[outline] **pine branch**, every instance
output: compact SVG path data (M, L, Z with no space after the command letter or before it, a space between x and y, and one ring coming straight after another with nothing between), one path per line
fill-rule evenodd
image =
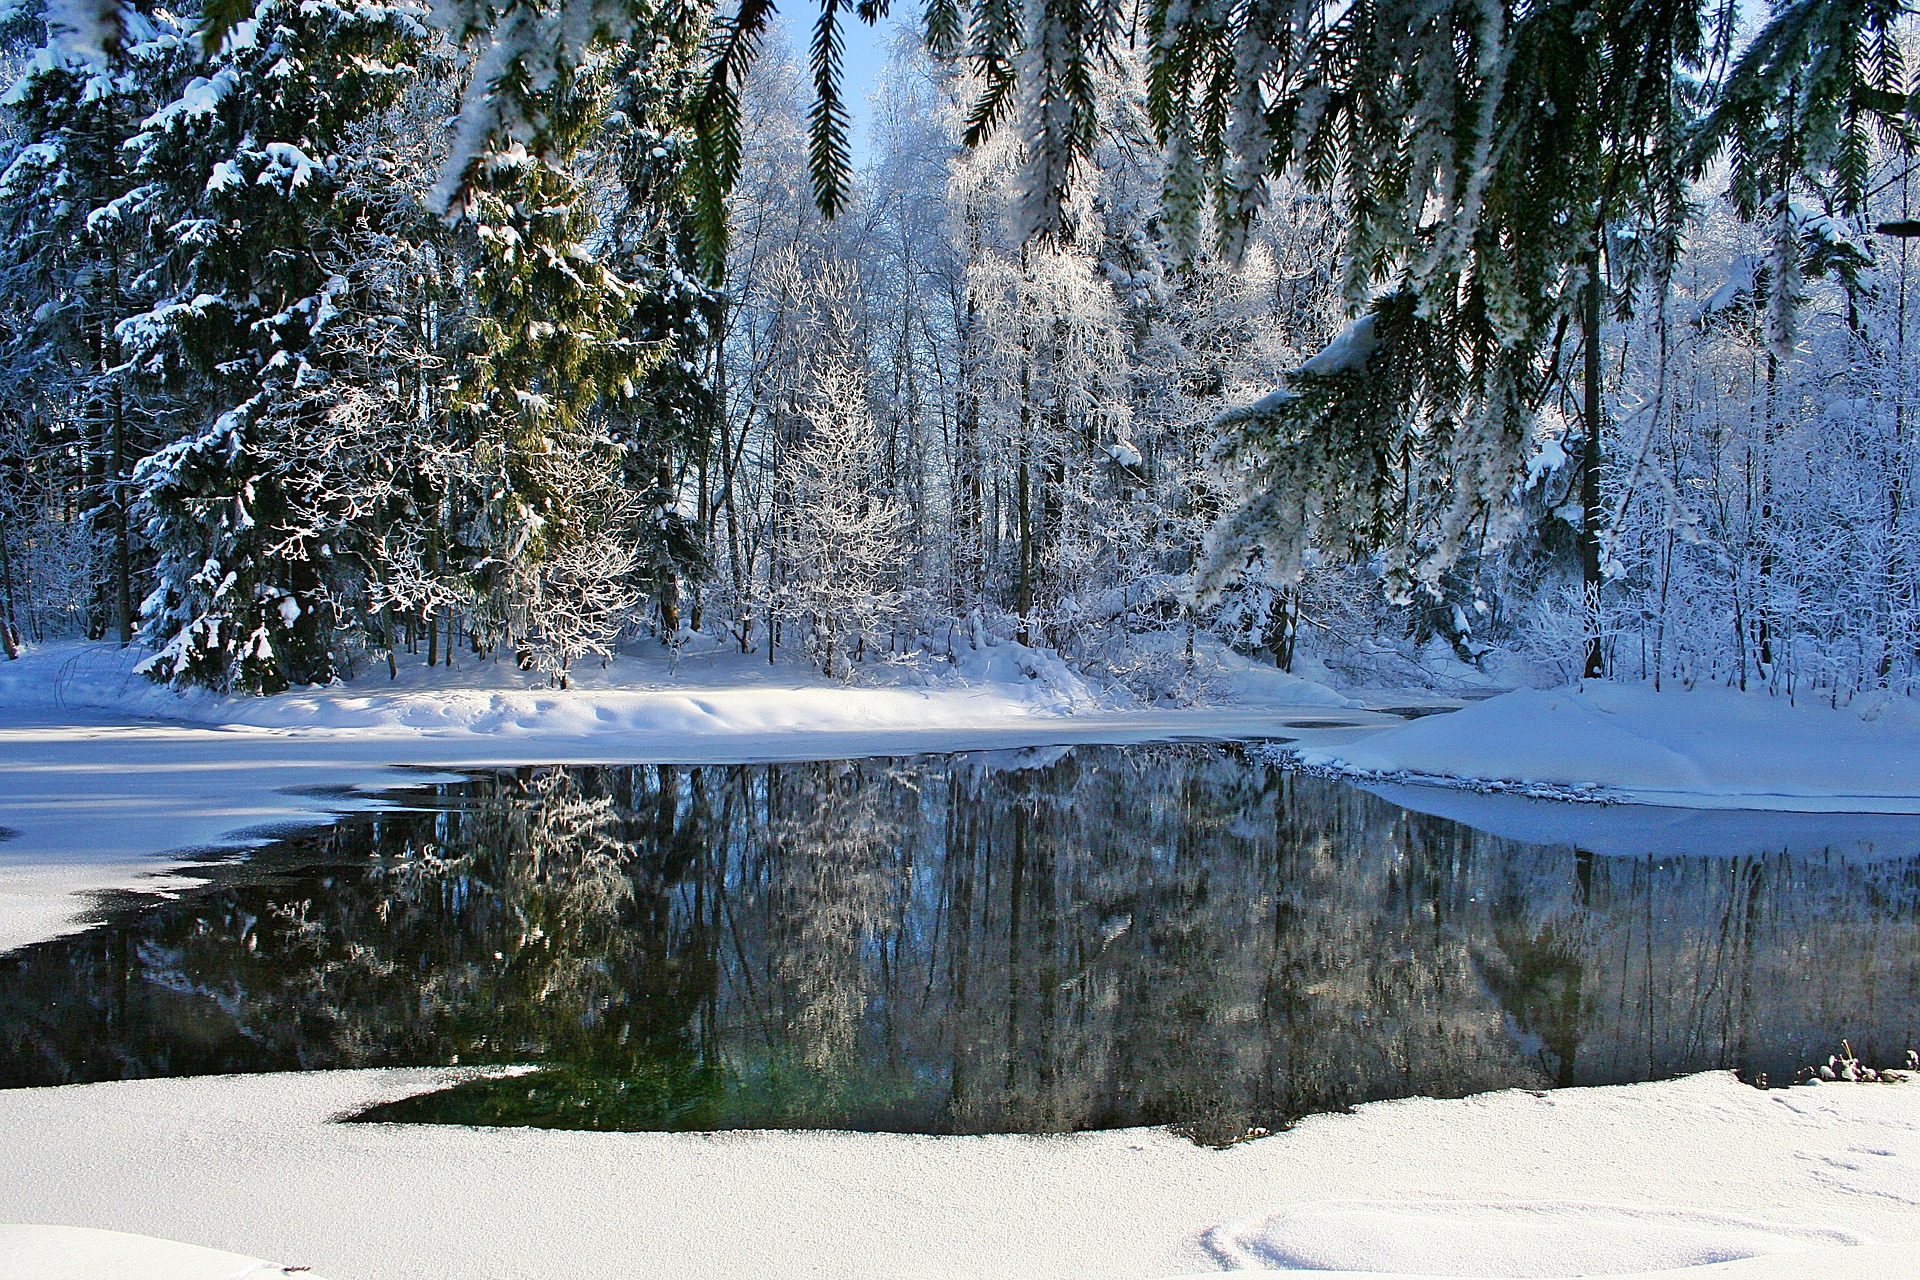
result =
M924 13L923 29L927 48L934 56L944 58L955 56L959 51L963 35L962 19L957 0L928 0Z
M773 0L743 0L734 18L716 23L718 38L713 56L703 77L692 118L694 130L691 170L694 193L693 223L705 267L715 281L724 274L727 239L727 199L739 175L741 148L740 88L776 9Z
M809 163L817 207L828 219L836 216L847 200L851 183L850 145L848 140L849 116L841 95L844 41L838 26L838 9L843 0L823 0L812 41L811 60L816 96L809 113L810 135Z

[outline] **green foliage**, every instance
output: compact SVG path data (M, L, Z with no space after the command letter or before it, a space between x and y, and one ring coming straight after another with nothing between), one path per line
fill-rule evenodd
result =
M1872 154L1879 144L1910 153L1918 139L1913 118L1915 103L1898 30L1911 8L1897 0L1786 0L1742 53L1691 141L1690 168L1698 173L1724 152L1730 162L1729 197L1744 219L1762 222L1770 233L1768 335L1777 356L1792 353L1802 260L1813 275L1835 272L1851 284L1859 266L1856 254L1831 255L1810 233L1810 220L1794 200L1796 185L1810 186L1830 212L1847 217L1864 209Z
M536 558L579 535L591 494L578 488L578 466L610 448L589 415L603 397L629 395L652 361L649 352L621 331L630 311L629 290L583 242L592 229L591 213L571 175L557 164L516 147L488 156L476 176L469 208L478 249L472 282L476 313L466 344L462 385L454 406L470 425L477 469L499 481L488 519L501 554Z
M1419 583L1437 589L1443 569L1459 555L1458 538L1491 513L1470 496L1503 477L1504 458L1518 446L1529 417L1521 380L1532 373L1523 355L1495 347L1481 353L1487 366L1475 369L1452 344L1447 324L1421 315L1417 296L1405 291L1385 297L1322 355L1291 376L1289 388L1222 417L1223 460L1251 497L1224 519L1211 538L1199 585L1202 596L1218 594L1244 566L1257 560L1273 582L1297 582L1314 547L1356 559L1386 547L1389 593L1405 600ZM1481 468L1482 475L1449 473L1442 465Z
M19 437L36 439L73 469L86 547L103 577L88 617L88 634L100 635L131 614L139 546L128 528L130 464L165 438L167 405L135 403L128 388L133 377L116 326L140 295L138 229L132 214L148 198L123 143L141 120L170 97L192 61L176 27L164 19L120 27L117 63L73 52L36 21L46 39L3 102L9 130L22 141L0 176L0 281L9 301L0 352L8 393L4 410ZM19 10L8 33L21 36Z
M347 283L328 269L361 212L339 198L340 150L353 123L393 102L426 35L418 10L403 6L261 0L175 100L147 118L130 142L142 186L108 211L137 228L154 305L115 327L127 361L147 388L177 396L190 425L179 438L142 463L135 474L146 539L156 550L155 586L142 609L146 637L160 652L143 667L156 679L252 692L329 679L338 672L331 634L337 621L326 549L288 524L304 478L274 464L274 448L305 391L330 373L309 357L326 327L340 316Z
M137 580L155 679L262 692L346 673L356 647L391 648L397 623L464 608L474 637L564 655L605 645L642 587L698 571L701 530L677 510L681 471L703 455L714 409L701 362L718 324L719 295L699 279L685 132L709 10L700 0L571 8L564 4L453 5L439 15L459 38L487 38L471 69L450 156L438 129L463 78L424 9L369 0L221 0L179 25L110 5L124 40L48 43L6 105L25 142L0 178L0 222L12 235L0 271L17 292L0 325L10 383L48 424L7 439L51 436L71 451L108 560ZM130 547L125 518L135 489L140 526ZM438 168L442 180L431 194L415 176ZM94 612L111 617L108 580Z
M684 144L677 132L690 95L703 7L681 5L658 8L643 40L610 48L580 74L514 82L524 104L512 113L542 122L529 143L496 135L467 170L459 224L472 235L474 316L463 346L461 386L454 400L475 492L455 504L468 513L460 541L485 553L471 568L471 592L486 603L486 623L496 636L551 641L556 627L536 617L541 596L555 592L586 602L599 591L584 579L580 551L594 540L614 539L632 558L601 559L596 570L659 584L698 564L697 532L681 527L673 511L674 463L701 452L713 409L695 361L713 331L717 295L696 280L694 242L683 229L691 213ZM616 198L605 217L585 186L589 145Z
M605 224L608 261L634 287L624 332L657 357L632 394L605 404L607 430L620 445L624 488L639 496L643 514L635 526L639 570L650 593L670 590L679 577L701 573L707 560L700 529L676 508L676 489L686 467L703 463L719 409L704 357L721 329L724 294L704 280L698 235L694 228L699 196L690 174L691 148L683 130L697 86L700 25L690 20L662 24L651 47L632 46L614 61L610 107L599 141L620 194Z
M715 20L715 41L691 116L694 135L696 218L706 269L715 281L725 273L728 197L741 174L741 91L750 64L758 52L775 9L772 0L742 0L733 16Z

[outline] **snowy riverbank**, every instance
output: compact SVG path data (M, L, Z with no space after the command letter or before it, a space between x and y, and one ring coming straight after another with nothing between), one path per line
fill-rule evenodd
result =
M1776 1280L1827 1272L1864 1280L1911 1277L1920 1221L1920 1085L1823 1085L1762 1093L1718 1074L1645 1085L1373 1104L1221 1152L1160 1131L972 1137L786 1132L658 1134L333 1124L341 1114L443 1085L455 1072L422 1069L150 1080L0 1092L0 1221L41 1225L0 1229L0 1275L62 1276L47 1259L104 1257L144 1280L273 1275L304 1266L333 1280L497 1276L1156 1277L1289 1267L1378 1277L1657 1276L1664 1280ZM1314 764L1376 774L1370 785L1394 801L1518 836L1605 851L1735 852L1803 841L1853 857L1909 856L1920 839L1920 795L1920 721L1905 701L1831 711L1718 692L1662 693L1619 687L1511 695L1413 722L1355 708L1344 694L1248 670L1236 704L1182 712L1127 707L1020 650L917 683L853 688L726 654L623 662L559 693L499 663L250 700L176 696L131 676L132 654L74 645L0 665L0 898L0 951L76 927L90 891L186 883L190 850L255 844L275 830L385 801L374 793L462 768L544 763L776 760L1079 743L1286 736ZM1467 790L1472 780L1655 804L1575 805ZM1452 789L1403 785L1437 775Z
M1302 744L1295 753L1302 762L1374 780L1491 788L1545 796L1617 801L1656 806L1821 813L1920 814L1920 700L1882 694L1864 696L1840 708L1718 688L1654 692L1649 686L1592 682L1569 689L1513 691L1453 713L1399 725L1353 742Z
M662 649L579 668L568 690L553 689L541 675L517 669L510 658L462 656L457 665L428 667L415 656L392 677L382 665L367 669L353 681L260 697L226 696L159 686L134 672L146 651L103 644L62 643L29 650L17 661L0 663L0 715L90 713L222 727L341 731L388 736L484 736L518 740L598 737L701 738L928 727L990 727L1018 721L1151 710L1121 691L1097 687L1051 653L1008 643L959 647L952 660L923 653L912 663L871 665L857 685L827 679L814 670L709 646L672 656ZM1216 645L1205 655L1207 675L1229 706L1355 708L1363 704L1321 684L1255 664Z
M505 1277L944 1277L1147 1277L1288 1266L1392 1276L1657 1275L1674 1280L1774 1280L1822 1273L1877 1280L1911 1277L1920 1228L1920 1085L1823 1085L1764 1093L1718 1073L1647 1085L1368 1104L1352 1114L1313 1117L1282 1134L1217 1151L1153 1129L1032 1138L769 1132L710 1134L608 1133L335 1124L338 1114L435 1086L449 1071L404 1070L154 1080L0 1092L0 1219L136 1232L311 1268L333 1280Z

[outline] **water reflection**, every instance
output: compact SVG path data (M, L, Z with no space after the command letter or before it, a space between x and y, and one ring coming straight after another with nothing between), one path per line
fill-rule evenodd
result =
M527 769L420 791L416 811L349 819L328 833L291 840L222 874L219 885L0 959L0 1086L211 1072L411 1064L538 1062L535 1075L466 1085L380 1110L376 1118L617 1128L830 1127L941 1132L1042 1131L1166 1122L1209 1142L1377 1097L1628 1081L1721 1065L1781 1073L1826 1054L1843 1034L1875 1057L1898 1058L1920 1022L1920 859L1861 861L1806 847L1754 856L1621 859L1487 835L1336 783L1251 764L1230 747L1153 747L746 766Z

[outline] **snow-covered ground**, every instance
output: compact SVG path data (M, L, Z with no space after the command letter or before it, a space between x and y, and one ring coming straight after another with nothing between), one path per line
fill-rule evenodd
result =
M911 665L869 664L859 685L826 679L810 669L708 646L673 657L660 648L577 669L569 690L554 689L540 674L519 670L509 658L461 659L456 666L426 667L416 655L391 678L384 666L370 667L351 682L260 697L223 696L158 686L134 672L146 651L103 644L65 643L29 650L16 662L0 662L0 713L89 711L224 727L349 731L393 737L482 735L503 740L605 737L680 739L937 727L989 727L1015 721L1140 711L1140 704L1120 691L1095 688L1053 654L1008 643L958 648L953 662L927 655ZM1327 687L1238 657L1215 642L1206 655L1209 676L1237 706L1352 708L1363 704Z
M133 888L164 892L195 852L251 845L280 829L376 802L370 793L423 779L417 770L564 763L712 762L823 758L1083 743L1282 736L1332 741L1397 722L1325 687L1245 662L1221 672L1236 696L1232 704L1178 711L1143 708L1093 689L1055 658L1007 644L967 653L949 670L900 670L901 684L849 686L788 665L712 651L679 659L632 657L582 671L573 689L559 692L504 660L430 669L416 663L391 681L383 668L345 685L250 699L174 693L133 673L141 653L105 645L69 644L42 648L0 665L0 951L80 927L94 892Z
M1830 854L1858 862L1920 857L1920 821L1910 814L1725 809L1637 803L1576 803L1502 791L1477 791L1466 786L1421 785L1383 781L1361 781L1363 788L1402 808L1446 818L1495 835L1536 844L1573 846L1596 854L1625 857L1667 856L1746 857L1792 853L1804 856Z
M1920 1254L1920 1085L1822 1085L1763 1093L1720 1073L1649 1085L1372 1104L1224 1150L1202 1148L1162 1131L1132 1130L1050 1137L938 1137L789 1132L650 1134L334 1124L333 1116L447 1081L450 1071L409 1070L153 1080L0 1093L0 1220L97 1228L154 1236L315 1269L333 1280L646 1277L847 1277L1139 1278L1281 1267L1402 1277L1658 1275L1665 1280L1769 1280L1831 1274L1854 1280L1912 1280Z
M1455 713L1418 720L1346 743L1303 743L1296 754L1306 763L1393 781L1467 784L1660 806L1837 814L1920 814L1920 700L1879 693L1838 708L1719 688L1656 692L1644 685L1591 682L1573 689L1512 691Z
M161 1238L89 1228L40 1224L0 1224L0 1276L37 1280L281 1280L293 1273L305 1280L323 1280L308 1270L291 1271L281 1264Z

